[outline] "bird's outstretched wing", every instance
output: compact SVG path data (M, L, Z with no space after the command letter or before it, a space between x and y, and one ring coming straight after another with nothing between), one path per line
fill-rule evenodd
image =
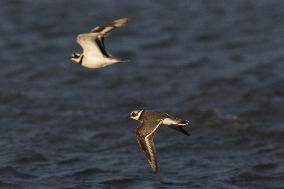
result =
M129 20L128 18L123 18L115 20L113 22L106 24L100 25L96 27L91 30L91 33L97 33L101 36L104 37L108 36L111 32L117 28L121 27L127 24Z
M101 43L97 37L98 37L98 33L85 33L83 34L79 34L77 37L77 42L83 49L85 57L86 56L93 57L104 58L106 55L102 52L105 51L105 50L101 44Z
M153 140L154 134L156 130L162 122L163 121L150 121L142 123L142 125L136 129L136 136L139 144L142 149L143 150L154 173L157 173L158 169L157 161L156 157L156 153L154 144Z
M110 34L113 30L124 25L128 22L128 18L123 18L114 21L108 24L104 24L96 27L93 29L88 33L83 33L78 35L77 38L77 42L83 49L85 56L101 58L107 57L111 59L112 55L106 51L104 43L104 37L105 37Z

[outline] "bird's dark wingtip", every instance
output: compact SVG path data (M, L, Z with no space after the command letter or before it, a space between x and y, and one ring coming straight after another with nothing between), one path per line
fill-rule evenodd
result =
M178 131L184 134L184 135L191 136L190 133L187 132L183 127L184 126L167 126Z
M182 120L181 119L180 124L186 125L189 124L189 121L187 120Z

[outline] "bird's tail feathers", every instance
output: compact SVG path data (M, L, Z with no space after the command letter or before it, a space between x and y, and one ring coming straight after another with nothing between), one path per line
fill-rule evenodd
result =
M177 118L175 118L171 120L164 120L164 124L169 125L167 126L178 131L188 136L190 136L190 132L189 134L184 128L184 126L188 124L189 122L189 121Z
M119 63L130 62L130 60L128 59L124 59L114 58L115 62L115 63Z
M189 122L190 121L178 119L177 121L177 125L187 125Z
M186 125L190 122L189 121L177 118L176 118L170 117L172 118L166 118L163 120L163 124L167 125L171 125L182 126Z

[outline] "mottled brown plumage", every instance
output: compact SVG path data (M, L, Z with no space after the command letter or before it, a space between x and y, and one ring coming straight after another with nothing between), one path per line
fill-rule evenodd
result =
M164 124L179 131L188 136L189 136L189 133L184 129L181 127L189 123L187 120L183 120L169 115L166 113L156 111L148 110L135 110L130 113L129 118L137 120L141 122L140 126L136 128L135 132L138 142L140 146L144 152L149 163L154 173L158 173L158 168L155 148L153 140L155 132L161 124Z

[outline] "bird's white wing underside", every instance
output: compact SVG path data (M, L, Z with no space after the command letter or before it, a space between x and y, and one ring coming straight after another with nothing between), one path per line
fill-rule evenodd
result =
M79 34L77 37L77 43L82 47L84 52L83 52L85 56L90 57L104 58L104 56L101 51L101 50L95 40L101 34L97 33L86 33L82 34Z

